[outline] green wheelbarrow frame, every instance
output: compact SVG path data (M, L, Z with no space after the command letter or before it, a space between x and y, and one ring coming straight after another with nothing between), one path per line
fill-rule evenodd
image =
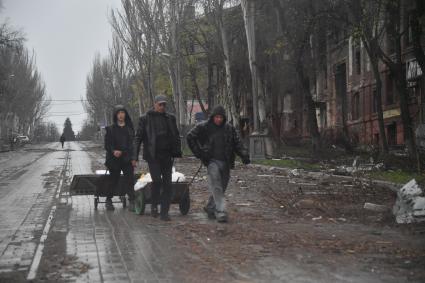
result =
M189 192L190 182L172 182L172 193L171 204L179 204L179 209L182 215L187 215L190 209L190 190ZM152 204L152 183L148 183L145 187L135 192L135 210L136 214L142 215L145 213L145 209L147 204Z

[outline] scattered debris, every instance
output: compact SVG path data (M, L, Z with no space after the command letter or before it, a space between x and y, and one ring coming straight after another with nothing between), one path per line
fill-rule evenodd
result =
M389 210L388 206L382 205L371 203L366 202L364 205L364 209L365 209L377 212L385 212Z
M294 176L295 177L302 175L301 174L301 170L299 169L294 169L290 171L290 175Z
M352 167L354 168L358 167L358 162L360 158L359 156L356 156L353 162Z
M236 206L241 206L246 207L251 205L251 203L237 203Z
M318 201L311 199L302 199L294 204L294 208L295 207L303 209L312 209L317 208L321 206L319 202L318 204Z
M397 199L395 204L393 208L393 212L396 217L396 222L400 224L405 224L410 223L421 222L425 221L425 198L423 195L424 193L417 183L415 179L412 179L399 190L397 194Z

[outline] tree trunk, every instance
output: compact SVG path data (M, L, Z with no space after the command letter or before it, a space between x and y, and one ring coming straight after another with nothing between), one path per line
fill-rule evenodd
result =
M208 84L207 93L208 97L207 99L208 103L208 107L207 114L209 114L214 105L214 94L215 96L214 87L215 83L213 82L214 78L214 66L209 60L208 62Z
M227 33L224 26L223 21L223 12L222 9L219 13L218 22L219 29L224 56L224 61L226 77L226 92L225 101L227 102L230 112L234 127L237 127L239 123L239 111L237 111L234 99L233 88L233 83L231 71L230 52L228 44L228 40Z
M169 67L170 76L172 76L172 81L174 98L176 109L177 118L179 122L179 127L187 124L186 117L186 109L183 92L183 87L181 65L181 59L179 37L179 32L178 28L179 24L177 6L176 0L170 0L171 26L171 46L172 52L170 60L170 69Z
M379 69L379 64L378 57L370 50L377 47L370 46L370 39L369 41L364 38L363 39L364 44L369 57L373 72L376 83L376 98L371 99L376 99L377 113L378 117L379 133L381 138L380 143L381 149L386 155L389 151L388 143L385 131L385 127L383 115L382 100L382 84L381 75Z
M407 89L407 85L405 75L401 66L400 66L398 71L395 75L396 87L399 94L400 101L401 119L402 117L404 139L409 153L409 156L414 159L416 158L416 147L414 137L413 121L410 115L409 105L408 98L409 95Z
M169 62L168 67L168 71L171 83L173 98L174 106L175 108L176 120L179 122L177 123L180 124L180 117L179 103L178 91L177 82L175 74L175 71L171 62ZM179 127L180 129L180 126L181 125L178 125Z
M181 126L187 125L186 115L187 113L186 105L184 97L183 88L182 73L181 66L181 62L180 58L177 59L176 68L176 77L178 96L179 113L180 123Z
M317 122L316 110L314 102L311 94L310 87L310 80L305 74L303 68L303 63L299 62L296 65L296 70L300 86L301 87L305 102L307 103L307 110L308 112L307 117L309 132L311 137L312 143L312 148L314 153L316 153L320 150L321 146L321 140Z
M411 21L410 23L412 31L413 45L414 54L423 73L424 71L425 73L425 54L421 44L421 38L423 31L422 27L419 20L424 14L425 12L425 3L423 3L423 0L416 0L416 8L417 9L413 10Z
M251 72L252 82L252 86L253 116L254 132L266 130L262 128L266 118L265 115L265 98L263 92L261 81L259 77L258 69L256 63L256 50L255 27L255 2L251 0L242 0L241 3L243 14L245 26L247 41L249 57L249 63Z
M193 88L195 96L198 101L202 111L206 115L208 114L201 97L199 86L197 80L196 70L192 67L190 67L190 72ZM192 101L192 109L193 107L193 99Z

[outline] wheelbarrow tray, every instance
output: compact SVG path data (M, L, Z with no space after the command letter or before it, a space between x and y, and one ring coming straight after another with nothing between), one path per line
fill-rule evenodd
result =
M172 193L171 204L179 204L180 211L183 215L187 214L190 208L190 192L189 188L191 183L185 182L172 182ZM136 192L136 198L135 205L136 213L140 214L144 214L146 204L152 204L152 183L148 183L145 187L137 191Z
M84 175L74 175L70 188L70 196L81 195L94 195L94 208L97 209L99 203L105 203L105 201L101 201L99 197L107 197L107 190L110 184L110 180L109 175L101 174L103 175L93 174L88 174ZM113 203L121 203L125 209L127 203L126 202L125 194L122 188L122 178L120 178L118 185L113 192L113 196L119 196L119 201L113 201Z
M110 180L109 175L85 174L87 175L74 175L70 188L70 195L92 195L100 197L107 197L107 190L110 184ZM124 196L125 194L122 188L122 178L120 178L117 188L114 188L113 196Z

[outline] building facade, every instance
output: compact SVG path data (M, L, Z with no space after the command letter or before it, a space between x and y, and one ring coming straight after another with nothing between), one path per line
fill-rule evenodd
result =
M328 137L333 140L337 140L341 135L345 126L348 131L348 137L353 144L378 144L381 138L379 133L376 96L376 85L369 57L363 45L359 43L343 29L328 32L326 43L326 66L318 72L314 95L314 99L316 103L318 124L323 136ZM408 24L410 15L415 6L413 1L403 1L401 30L406 30L402 43L402 56L409 93L408 97L410 114L415 128L420 124L425 123L425 86L422 71L414 55L411 30ZM385 130L389 146L404 145L403 131L398 94L396 89L394 80L385 65L380 63L380 68L382 83L382 101ZM389 55L389 43L384 46Z

